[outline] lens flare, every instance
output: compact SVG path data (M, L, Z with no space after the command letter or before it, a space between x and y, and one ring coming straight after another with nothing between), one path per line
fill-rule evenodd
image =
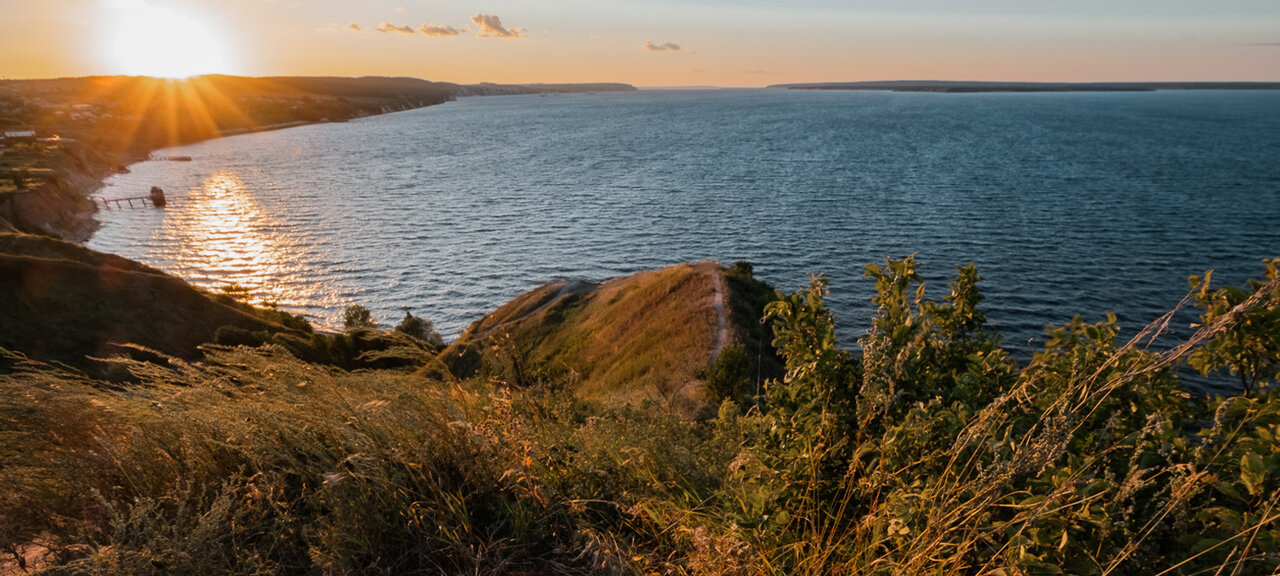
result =
M112 48L116 66L123 74L171 78L185 78L194 75L225 72L226 65L224 51L218 39L200 22L178 12L140 2L119 3L120 19L115 31Z

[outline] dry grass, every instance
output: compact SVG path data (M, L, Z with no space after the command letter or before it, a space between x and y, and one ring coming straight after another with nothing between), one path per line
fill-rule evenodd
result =
M159 366L120 359L142 382L126 391L103 389L100 383L10 355L15 371L0 378L0 541L10 551L40 539L52 550L48 573L383 573L582 573L591 554L565 503L523 471L529 467L496 436L502 422L487 422L490 395L396 373L346 373L300 362L277 348L212 349L205 364Z

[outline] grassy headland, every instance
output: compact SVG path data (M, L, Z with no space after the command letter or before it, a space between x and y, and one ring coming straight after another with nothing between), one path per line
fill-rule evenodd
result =
M520 386L541 379L573 379L575 391L586 397L624 402L649 399L675 406L690 414L717 402L701 384L718 351L732 347L757 349L762 336L756 329L768 299L751 298L763 291L772 297L772 289L751 278L749 269L733 277L737 283L729 291L714 288L727 269L709 261L638 273L598 284L565 280L553 282L525 294L476 322L439 357L453 375L468 378L476 375ZM764 377L780 375L777 358L771 353L752 362L744 355L732 357L741 364L742 379L751 380L764 369ZM423 374L435 374L436 366L426 368Z
M37 273L38 282L5 283L0 301L30 302L32 295L69 295L16 311L30 320L0 325L0 550L7 555L0 571L51 574L437 574L1272 574L1280 561L1280 277L1272 260L1263 279L1241 288L1211 286L1208 277L1194 279L1190 303L1202 309L1202 327L1191 341L1161 352L1144 347L1164 328L1159 321L1129 343L1118 341L1115 320L1052 327L1046 348L1025 365L1016 365L984 322L976 269L961 268L942 299L929 299L911 258L868 267L878 312L858 352L838 349L821 277L808 290L766 297L747 266L686 265L600 284L556 283L527 294L471 328L470 343L480 342L480 374L462 378L428 370L442 363L425 342L414 356L394 351L412 341L363 328L332 337L346 343L317 347L285 318L232 303L212 313L205 302L179 309L186 290L163 279L160 297L78 306L75 284L91 274L157 276L143 266L45 239L10 237L6 250L25 259L83 267L77 274ZM191 356L102 352L103 372L38 359L28 332L93 330L125 303L150 320L147 331L224 317L263 324L225 330ZM742 385L748 354L717 345L716 277L722 279L734 336L747 348L766 330L785 370L758 387ZM679 397L633 393L653 385L646 375L672 369L681 383L696 362L706 370L696 385L715 410L688 415ZM1230 397L1200 398L1182 390L1178 367L1238 376L1242 391ZM380 338L402 362L392 369L321 352ZM512 362L529 368L513 379ZM56 327L38 326L42 311ZM580 374L608 375L589 384Z

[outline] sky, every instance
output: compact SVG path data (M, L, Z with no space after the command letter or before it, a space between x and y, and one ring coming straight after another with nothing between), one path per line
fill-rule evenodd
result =
M0 0L0 78L33 78L111 74L179 75L214 72L256 76L273 75L409 76L449 82L623 82L641 86L760 86L777 83L912 79L1017 81L1280 81L1280 0L1076 0L1071 2L1031 0L437 0Z

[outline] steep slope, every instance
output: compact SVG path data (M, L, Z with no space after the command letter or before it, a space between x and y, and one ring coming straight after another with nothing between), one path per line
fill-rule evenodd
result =
M22 352L33 358L84 365L86 356L106 356L116 351L119 344L134 343L187 359L198 355L197 346L213 340L217 329L224 326L271 332L290 332L288 328L255 315L249 307L212 297L175 278L138 263L46 237L18 234L0 234L0 347Z

